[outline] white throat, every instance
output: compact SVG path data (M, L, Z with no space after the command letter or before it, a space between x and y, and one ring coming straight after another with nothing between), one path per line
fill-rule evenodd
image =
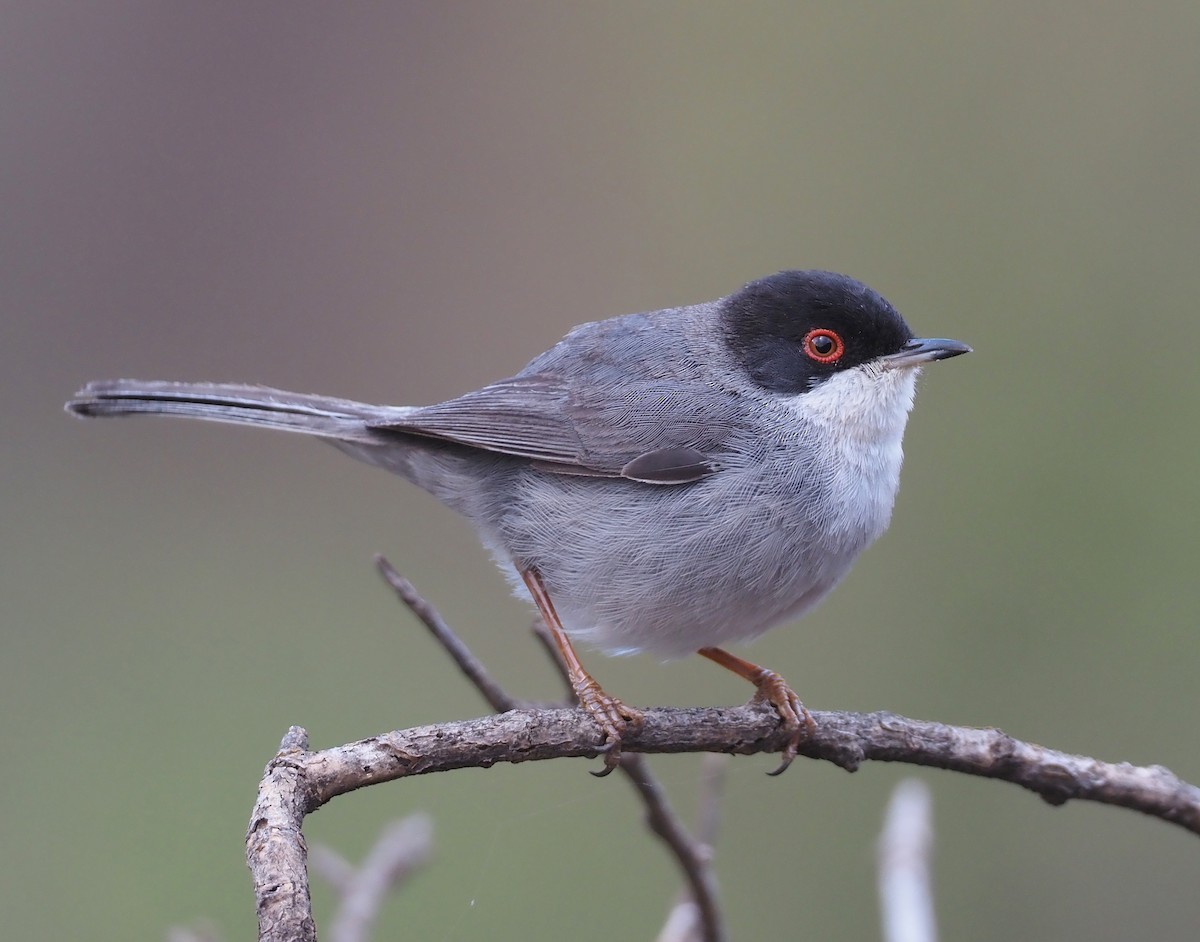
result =
M792 407L813 422L830 427L835 438L882 445L900 442L913 404L918 368L883 371L871 363L832 375L815 388L791 400Z
M869 544L887 528L898 487L903 458L902 439L915 391L917 368L885 371L869 364L836 374L811 391L785 400L788 408L804 418L817 447L825 449L834 482L833 493L839 496L837 509L828 518L832 532L862 534Z

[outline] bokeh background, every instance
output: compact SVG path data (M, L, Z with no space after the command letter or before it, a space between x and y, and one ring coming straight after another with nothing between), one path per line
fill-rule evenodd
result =
M828 267L861 277L892 299L919 332L968 340L977 353L926 371L907 441L908 464L892 528L820 611L743 651L787 675L814 709L880 710L1003 730L1059 749L1167 767L1198 781L1200 350L1200 5L1084 2L896 5L635 3L164 4L111 3L6 3L0 16L0 382L3 386L0 684L0 930L6 938L151 938L205 920L231 940L255 931L242 836L259 776L289 723L307 725L317 746L482 712L476 696L377 579L370 558L386 552L518 696L557 695L558 683L527 636L528 611L510 597L465 524L407 485L302 439L176 422L73 423L60 405L85 380L117 376L251 381L388 403L429 403L511 374L577 322L711 298L781 267ZM385 821L421 809L435 818L438 858L382 915L382 938L653 938L680 882L622 779L593 780L583 760L465 772L381 787L340 799L309 820L308 836L358 859ZM1200 922L1196 836L1123 810L1077 804L1055 809L1010 785L920 770L935 796L937 910L946 939L1194 939ZM729 774L718 869L735 938L877 938L873 846L889 789L912 770L874 764L853 775L803 760L778 780L764 757L736 759ZM745 685L702 661L592 660L593 672L630 703L740 703ZM697 756L654 762L685 814L695 803ZM333 897L318 884L317 917L328 924Z

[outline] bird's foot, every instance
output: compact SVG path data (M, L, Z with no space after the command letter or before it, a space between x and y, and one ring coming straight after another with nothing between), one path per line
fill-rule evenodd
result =
M602 752L604 756L604 770L591 774L601 777L608 775L620 764L623 737L627 731L640 729L645 719L642 713L605 692L594 679L585 674L581 681L573 686L581 707L601 729L605 737Z
M776 776L784 772L797 756L799 745L814 734L817 726L811 715L794 691L777 672L760 668L761 673L753 681L757 688L754 700L764 700L775 708L785 731L791 735L782 753L782 763L768 775Z
M774 707L780 718L784 730L790 737L782 753L783 761L770 775L778 775L785 771L798 754L799 745L815 732L816 724L796 694L779 674L738 657L717 647L700 648L697 653L728 669L755 685L757 692L752 701L766 701Z

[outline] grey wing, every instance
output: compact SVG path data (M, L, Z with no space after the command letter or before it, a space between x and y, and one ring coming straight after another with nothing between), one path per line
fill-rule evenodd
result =
M650 483L677 484L698 480L719 470L718 445L709 431L712 424L690 404L685 390L641 382L576 388L555 375L523 374L446 402L411 410L405 416L368 423L369 428L398 431L427 436L526 459L544 470L565 474L626 478Z
M442 403L410 410L403 416L386 418L370 424L374 429L402 431L446 440L500 453L554 463L573 464L582 460L583 445L567 415L568 389L551 377L519 376Z
M380 421L374 428L392 428L528 459L541 469L564 474L615 477L660 484L679 484L696 481L720 470L722 453L734 431L741 406L734 393L719 389L704 372L703 357L689 355L684 323L689 310L676 309L599 321L579 327L514 377L443 403L415 409Z

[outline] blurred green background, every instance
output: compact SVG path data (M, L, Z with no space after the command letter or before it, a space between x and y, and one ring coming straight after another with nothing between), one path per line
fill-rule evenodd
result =
M6 4L0 34L0 201L3 421L0 848L0 933L9 938L161 938L169 926L208 920L229 939L252 937L254 916L242 838L260 772L290 723L307 725L317 746L482 712L480 701L376 578L370 557L386 552L518 696L556 695L559 686L526 633L530 613L512 599L464 523L409 486L302 439L175 422L73 423L60 405L85 380L109 377L242 380L388 403L435 402L511 374L577 322L711 298L782 267L829 267L863 278L899 306L918 332L972 342L975 355L927 370L908 435L905 476L892 528L820 611L741 652L786 674L812 708L892 711L1005 731L1058 749L1167 767L1200 781L1197 491L1200 321L1200 4L1051 4L191 4ZM402 782L341 798L309 820L308 835L358 859L384 821L422 808L436 819L437 860L383 913L381 938L653 938L680 882L624 783L565 760ZM1008 784L917 770L933 789L937 833L936 894L946 939L1195 939L1200 921L1197 837L1128 811L1078 804L1056 809ZM889 788L910 769L872 764L854 776L804 760L778 780L763 756L732 764L718 869L735 938L876 939L873 846ZM705 663L589 658L594 674L632 704L741 703L746 685ZM698 758L655 761L682 810L692 810ZM318 887L317 918L328 924L332 894Z

